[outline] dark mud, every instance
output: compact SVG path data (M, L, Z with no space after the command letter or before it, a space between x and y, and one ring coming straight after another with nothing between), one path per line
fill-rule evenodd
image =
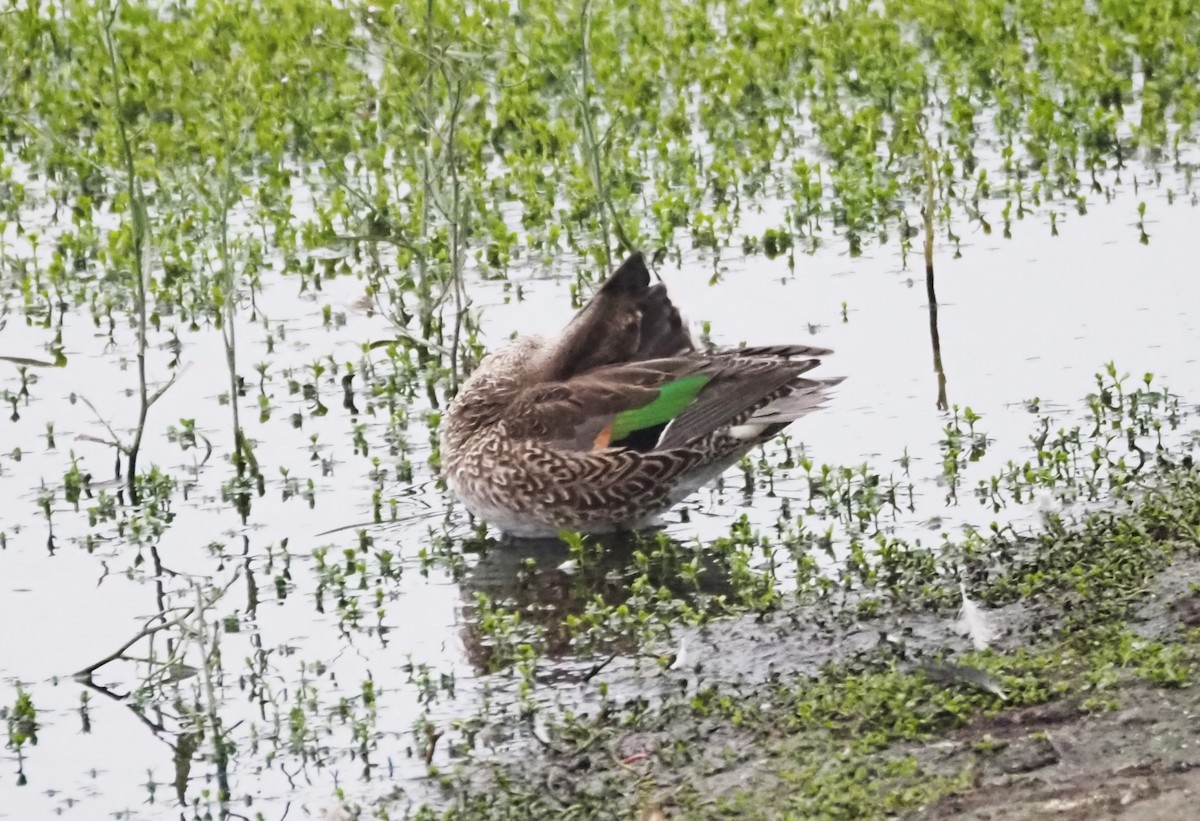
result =
M1078 698L1005 713L977 722L941 742L917 752L933 772L942 766L957 770L968 764L975 769L970 786L912 814L917 819L978 819L982 821L1012 821L1047 818L1080 819L1115 818L1142 819L1193 819L1200 810L1200 747L1196 744L1200 726L1200 695L1195 687L1167 690L1136 682L1119 688L1114 694L1120 708L1098 714L1081 709Z

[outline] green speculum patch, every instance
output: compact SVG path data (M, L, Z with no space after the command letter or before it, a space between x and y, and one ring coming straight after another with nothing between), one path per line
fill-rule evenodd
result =
M652 402L640 408L623 411L616 415L612 424L612 442L620 442L633 433L660 426L666 425L691 403L710 378L704 375L694 375L675 380L663 386L659 391L658 397Z

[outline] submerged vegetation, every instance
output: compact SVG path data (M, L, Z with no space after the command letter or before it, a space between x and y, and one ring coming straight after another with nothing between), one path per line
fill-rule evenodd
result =
M1151 375L1132 380L1110 364L1080 409L1030 400L1030 445L989 435L992 410L948 390L938 328L934 257L967 254L963 235L1050 233L1107 201L1128 212L1128 242L1152 243L1156 208L1193 206L1200 68L1200 5L1162 0L951 0L551 3L76 2L0 1L0 569L0 607L11 624L38 615L0 654L0 713L6 724L5 781L32 787L4 805L31 818L85 799L133 819L137 805L178 802L199 817L284 816L291 800L365 817L657 817L681 807L692 817L860 817L921 807L972 786L1012 741L971 733L1009 711L1068 702L1080 714L1112 714L1135 683L1179 689L1195 674L1194 591L1163 571L1195 562L1199 499L1185 404ZM823 464L786 436L723 477L716 533L695 505L668 531L604 543L567 534L555 545L501 546L443 496L437 478L439 413L485 348L482 305L530 299L539 274L570 275L575 302L633 246L706 282L731 275L723 260L749 257L799 279L806 254L888 255L908 269L915 242L923 253L939 413L929 441L895 442L896 466ZM953 508L977 524L929 539L928 521ZM119 762L103 742L133 732L149 745ZM51 762L77 748L88 762L71 761L58 785ZM1020 743L1049 761L1055 745L1031 736ZM930 753L933 739L958 747L945 759Z

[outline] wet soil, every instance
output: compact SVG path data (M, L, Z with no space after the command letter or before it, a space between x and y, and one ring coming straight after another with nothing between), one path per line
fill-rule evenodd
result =
M1098 713L1082 710L1074 699L1011 712L979 722L919 752L934 765L958 766L967 759L975 761L976 771L970 787L910 815L917 819L977 819L981 821L1016 821L1047 818L1078 819L1119 818L1134 819L1194 819L1200 815L1200 692L1193 686L1171 691L1136 683L1120 689L1120 710ZM981 758L976 751L985 738L992 753Z
M1200 817L1200 687L1193 683L1180 687L1156 686L1143 680L1124 681L1113 691L1113 709L1098 711L1083 709L1083 696L1073 695L1042 705L1009 711L978 721L917 753L935 772L939 767L960 768L968 760L976 767L969 787L913 814L918 819L977 819L981 821L1022 821L1026 819L1194 819ZM1131 630L1149 640L1195 643L1194 629L1200 622L1200 564L1192 559L1177 561L1154 581L1152 592L1130 623ZM986 746L991 754L979 756L980 746Z
M951 616L896 608L877 618L862 620L834 615L827 605L718 622L680 636L686 664L663 665L636 659L615 662L604 670L609 694L601 703L581 698L570 721L543 734L517 767L503 762L489 777L538 797L525 807L531 819L565 812L591 818L837 818L894 817L1004 821L1051 818L1190 819L1200 817L1200 689L1190 675L1157 677L1129 666L1099 667L1107 647L1064 662L1056 649L1079 638L1079 628L1066 628L1073 598L1061 595L988 610L1000 635L989 652L1000 658L1045 658L1037 676L1046 689L1044 698L998 700L985 691L996 680L954 660L971 649ZM1136 646L1171 646L1194 673L1200 653L1200 559L1184 554L1148 582L1119 628ZM875 708L869 704L881 670L899 681L922 676L948 691L961 690L974 706L964 721L938 719L909 739L888 724L907 708L919 712L930 691L882 693ZM862 701L861 719L846 723L835 709L827 722L796 724L795 716L820 704L834 668L840 694L849 683L865 695L838 703L850 716ZM879 712L889 698L897 715L880 718ZM878 746L860 744L869 733L881 733ZM480 817L505 817L494 806ZM483 785L478 780L465 792L479 794Z

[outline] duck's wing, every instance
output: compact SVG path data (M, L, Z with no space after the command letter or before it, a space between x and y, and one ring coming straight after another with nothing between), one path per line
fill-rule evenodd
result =
M787 424L789 412L799 416L802 402L787 408L772 403L794 394L799 398L816 383L799 377L816 366L828 350L799 345L763 346L706 354L698 353L681 317L662 283L653 284L641 252L627 258L539 358L538 381L521 390L503 412L506 436L536 440L549 447L586 452L616 445L646 451L687 447L724 426L752 425L734 433L751 439L756 432ZM770 415L752 423L745 422L752 415L770 410Z
M709 380L703 373L706 361L697 357L675 357L605 366L565 380L535 384L519 393L505 411L504 420L507 436L537 440L550 447L573 450L591 450L605 447L649 427L665 425L688 404Z
M803 378L804 374L821 364L820 356L830 354L829 350L804 346L774 346L734 350L715 355L706 371L710 380L690 403L665 427L657 444L660 449L684 447L724 427L751 426L734 432L737 438L751 439L763 434L768 426L783 426L820 405L828 382ZM783 404L793 396L796 400L787 408ZM760 419L758 414L770 413Z
M605 366L563 381L537 384L521 392L507 409L504 421L509 436L539 440L549 447L585 451L619 445L645 451L686 447L726 426L751 425L738 433L748 439L769 427L782 426L819 405L826 382L801 378L803 374L820 364L819 358L791 358L826 351L798 345L727 352L713 356L694 355ZM791 396L796 398L790 408L783 404Z

